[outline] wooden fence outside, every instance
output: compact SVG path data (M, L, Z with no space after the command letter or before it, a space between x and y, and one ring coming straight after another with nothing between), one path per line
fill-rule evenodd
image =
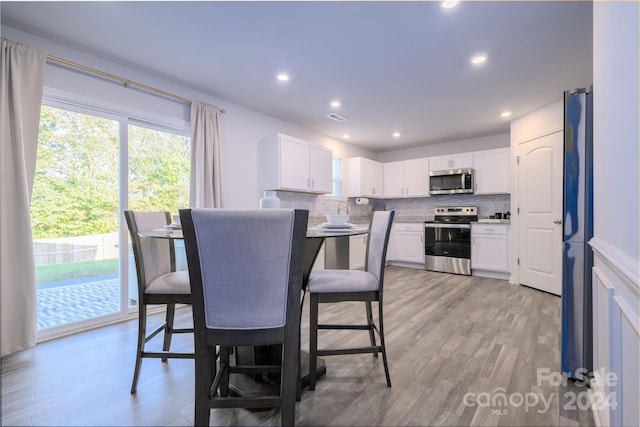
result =
M36 266L42 265L66 263L85 261L111 259L118 258L119 243L118 240L118 232L113 233L53 239L44 239L34 240L34 257Z

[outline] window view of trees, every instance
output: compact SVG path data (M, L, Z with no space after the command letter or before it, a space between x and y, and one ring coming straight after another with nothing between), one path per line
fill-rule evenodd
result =
M33 239L68 237L117 232L120 215L119 198L119 121L47 106L42 106L36 170L31 206ZM129 208L136 210L167 210L176 213L178 208L188 206L190 158L189 137L129 124L128 130L129 170Z
M129 203L129 209L136 210L166 210L177 214L179 208L188 207L189 203L190 145L190 138L182 136L142 127L129 125L129 177L128 181Z
M118 230L118 196L119 186L118 173L119 123L116 121L60 109L43 106L41 113L36 168L31 204L31 214L34 239L79 236L83 235L114 232Z

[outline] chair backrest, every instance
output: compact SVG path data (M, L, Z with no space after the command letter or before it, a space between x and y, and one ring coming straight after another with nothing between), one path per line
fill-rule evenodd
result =
M368 240L366 260L365 270L375 275L382 285L388 242L395 211L374 211L371 222Z
M246 330L280 328L285 326L288 306L298 304L301 290L304 250L308 217L308 211L283 209L253 210L209 209L185 209L180 212L190 277L194 322L203 322L208 329L231 330Z
M143 292L147 285L156 278L170 272L175 271L175 249L172 241L168 239L148 238L138 236L139 232L163 227L170 224L171 218L169 212L140 212L128 210L124 212L130 234L136 267L139 291Z

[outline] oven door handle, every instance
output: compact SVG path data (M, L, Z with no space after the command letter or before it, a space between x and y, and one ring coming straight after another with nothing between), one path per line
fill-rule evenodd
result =
M437 223L439 224L433 223L428 223L430 224L425 224L425 228L450 228L465 229L469 229L471 228L471 224L451 224Z

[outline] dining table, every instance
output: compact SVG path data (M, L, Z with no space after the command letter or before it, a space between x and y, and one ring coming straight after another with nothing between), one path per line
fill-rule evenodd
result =
M309 276L316 261L323 243L326 243L325 251L330 253L325 255L325 259L329 261L325 264L325 268L340 269L349 269L349 238L352 236L366 234L369 232L368 224L346 224L343 226L330 226L321 224L319 225L313 225L307 228L303 272L303 280L302 289L305 291ZM180 240L184 239L180 224L170 224L165 227L139 231L138 234L141 237Z
M324 224L308 226L306 235L302 285L303 295L300 301L303 305L308 280L324 242L325 244L325 252L329 251L329 255L325 253L325 268L340 269L349 269L349 240L351 236L360 235L369 233L369 223L365 224L346 224L342 226L333 226ZM256 347L236 347L236 364L254 364L258 365L279 364L281 355L280 346L272 345ZM272 385L268 382L278 381L275 376L268 377L266 383L259 378L247 377L235 380L230 386L231 390L238 394L245 395L251 393L262 393ZM139 237L179 240L184 239L180 224L170 224L165 227L139 231ZM300 361L301 379L296 397L300 399L301 389L308 386L308 353L301 350ZM317 364L316 379L326 375L326 365L320 357Z

